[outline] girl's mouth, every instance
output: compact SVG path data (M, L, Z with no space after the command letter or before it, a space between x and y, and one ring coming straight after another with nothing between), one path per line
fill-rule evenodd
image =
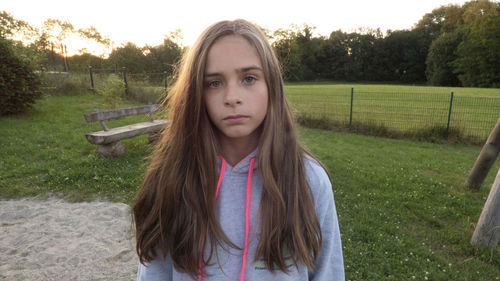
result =
M239 115L232 115L225 118L224 119L224 120L232 124L239 123L243 122L246 118L248 118L247 116Z

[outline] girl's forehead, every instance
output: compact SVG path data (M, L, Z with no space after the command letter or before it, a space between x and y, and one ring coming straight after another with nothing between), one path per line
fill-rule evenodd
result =
M247 39L239 35L227 35L214 42L208 52L206 67L206 72L217 72L226 69L236 68L236 69L254 66L262 67L261 59L257 50Z
M209 53L211 52L215 52L214 49L217 50L225 49L230 48L235 48L235 47L244 49L247 51L251 51L257 53L257 51L255 47L251 42L251 41L240 35L234 34L230 34L232 35L226 35L219 38L213 43L209 49Z

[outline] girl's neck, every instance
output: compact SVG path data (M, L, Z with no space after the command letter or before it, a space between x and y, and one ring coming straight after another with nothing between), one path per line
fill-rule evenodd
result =
M258 146L258 138L247 138L249 137L243 138L234 139L232 138L223 137L219 138L221 150L221 154L224 159L232 166L236 165L238 163L249 154L255 150Z

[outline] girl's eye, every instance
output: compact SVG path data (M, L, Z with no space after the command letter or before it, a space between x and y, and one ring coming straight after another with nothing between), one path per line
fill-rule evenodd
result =
M255 82L256 80L257 79L253 76L247 76L244 78L244 82L248 84L251 84Z
M221 84L221 82L216 80L214 81L212 81L208 82L208 87L211 88L218 88Z

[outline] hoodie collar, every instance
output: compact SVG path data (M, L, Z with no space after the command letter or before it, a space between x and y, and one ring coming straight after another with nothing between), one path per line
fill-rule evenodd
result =
M232 166L228 163L227 162L226 172L230 171L233 173L244 174L248 174L250 165L250 161L252 158L256 158L258 154L258 149L256 149L250 153L241 160L236 164ZM222 160L222 156L219 156L218 161L218 166L221 167ZM253 166L254 171L257 167L257 162L256 160Z

